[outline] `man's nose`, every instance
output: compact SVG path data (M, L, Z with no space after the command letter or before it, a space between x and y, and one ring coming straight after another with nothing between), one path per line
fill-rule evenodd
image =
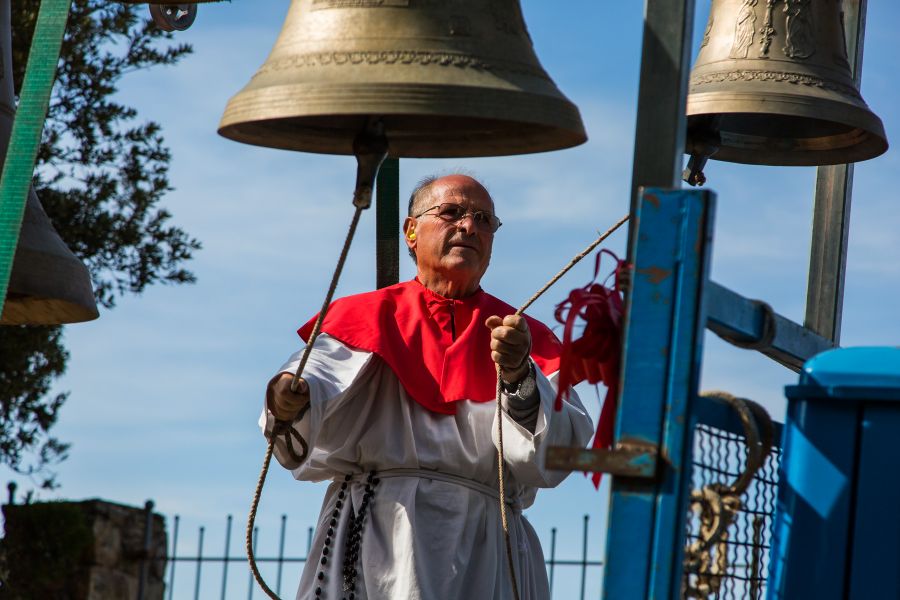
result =
M461 217L456 221L456 225L457 229L466 233L466 234L470 234L474 232L476 228L475 219L474 213L468 212Z

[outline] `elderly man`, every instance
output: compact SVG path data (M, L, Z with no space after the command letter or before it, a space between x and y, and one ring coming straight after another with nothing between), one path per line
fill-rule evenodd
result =
M543 454L548 445L586 445L592 431L590 419L574 393L560 413L552 410L559 359L559 343L547 327L529 317L516 317L513 308L481 290L479 283L489 264L494 234L500 226L489 192L471 176L453 175L425 180L413 191L403 229L406 243L418 266L415 280L336 301L328 312L296 394L289 390L299 353L270 381L262 426L270 436L275 419L293 421L293 428L309 442L309 456L298 462L279 436L275 457L300 480L330 481L297 598L395 600L512 599L497 493L495 399L497 368L501 371L506 482L515 575L522 600L549 598L544 561L538 538L520 511L533 503L537 488L556 486L567 474L543 469ZM298 332L307 340L313 321Z

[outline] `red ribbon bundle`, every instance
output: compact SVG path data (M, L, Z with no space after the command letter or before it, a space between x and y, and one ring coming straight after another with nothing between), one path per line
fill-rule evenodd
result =
M619 285L619 274L625 263L610 251L602 248L597 254L593 279L586 286L572 290L567 299L556 306L555 319L564 326L563 343L561 354L557 396L555 400L555 410L561 410L563 398L569 398L571 387L585 380L594 384L601 382L607 386L607 392L601 411L592 448L609 448L613 442L614 427L621 361L622 323L624 308ZM612 290L597 281L603 254L608 254L617 263L613 272L614 283ZM580 338L573 340L575 325L579 318L585 322ZM592 479L595 487L599 487L602 473L594 473Z

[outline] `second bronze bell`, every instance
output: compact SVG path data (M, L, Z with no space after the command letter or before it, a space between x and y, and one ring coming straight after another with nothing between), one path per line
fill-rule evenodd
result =
M271 54L249 83L228 102L218 132L237 141L270 147L333 154L353 154L353 141L373 117L381 119L392 157L455 157L517 154L567 148L587 140L578 110L559 90L537 60L517 0L457 0L450 2L403 0L294 0Z
M882 122L866 105L851 74L841 0L713 0L709 20L696 63L692 71L687 105L689 153L732 162L774 165L822 165L858 162L884 154L888 146Z

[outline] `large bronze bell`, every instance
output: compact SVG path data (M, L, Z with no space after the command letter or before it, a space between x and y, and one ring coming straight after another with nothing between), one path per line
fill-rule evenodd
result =
M30 189L5 299L0 317L0 325L44 325L70 323L90 320L99 317L88 270L66 246L55 230L40 204L35 191ZM14 115L11 42L10 0L0 0L0 84L0 165L5 161Z
M866 105L851 77L841 0L713 0L708 24L691 77L687 104L689 153L732 162L774 165L822 165L858 162L884 154L888 146L882 122Z
M566 148L585 142L586 136L577 108L560 92L535 55L517 0L293 0L282 30L270 54L248 85L228 102L218 132L233 140L270 147L333 154L353 154L353 139L376 119L381 121L392 157L456 157L518 154Z

